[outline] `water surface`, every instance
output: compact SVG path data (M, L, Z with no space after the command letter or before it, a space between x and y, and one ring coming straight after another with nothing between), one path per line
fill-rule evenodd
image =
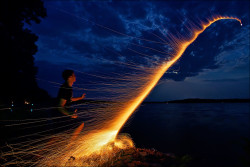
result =
M238 166L242 166L241 159L246 154L244 150L244 138L250 138L249 134L250 130L249 125L249 103L178 103L177 104L171 103L167 104L163 103L155 103L151 104L143 104L127 123L121 132L129 133L133 139L137 147L144 148L153 148L159 151L169 153L173 153L177 155L183 155L187 154L192 156L195 161L200 165L204 167L211 166L225 166L229 167Z

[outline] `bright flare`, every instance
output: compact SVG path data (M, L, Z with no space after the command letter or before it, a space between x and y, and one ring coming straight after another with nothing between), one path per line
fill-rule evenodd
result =
M151 82L144 87L139 95L133 99L127 104L126 108L122 110L120 115L114 120L113 127L110 127L116 129L119 133L119 131L125 123L130 116L135 110L143 101L148 95L151 91L156 85L160 79L169 68L180 58L185 51L188 46L195 41L200 34L205 31L207 27L208 27L215 22L219 20L227 19L231 19L239 21L242 26L241 20L235 17L221 16L217 16L210 19L209 18L208 23L204 23L201 25L203 29L195 29L193 33L193 35L190 39L185 41L183 40L174 39L175 44L177 49L176 53L171 60L164 63L157 69L156 68L155 74L150 77L149 79Z
M148 78L148 82L142 86L138 95L131 99L117 110L117 116L104 123L102 128L96 131L92 131L82 136L78 135L82 129L83 125L78 128L73 135L72 140L69 144L73 147L69 147L59 150L57 154L53 152L40 162L40 165L71 166L86 166L90 165L97 166L106 161L105 159L109 159L114 153L116 148L124 149L134 146L132 140L128 137L119 139L118 133L130 116L149 94L164 74L182 55L185 51L188 46L195 41L200 34L206 30L210 25L219 20L227 19L238 20L242 26L241 20L235 17L218 16L208 19L206 23L205 22L201 23L201 28L192 28L193 34L189 39L178 39L172 36L170 43L175 50L175 52L170 60L160 65ZM72 156L77 160L72 161L68 158ZM96 161L96 154L100 160ZM88 157L95 157L89 160Z

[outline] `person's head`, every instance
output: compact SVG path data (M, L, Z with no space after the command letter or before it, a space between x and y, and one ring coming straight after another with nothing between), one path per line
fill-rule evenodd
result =
M64 70L62 74L63 79L67 82L67 81L72 82L72 83L76 81L76 78L73 70Z

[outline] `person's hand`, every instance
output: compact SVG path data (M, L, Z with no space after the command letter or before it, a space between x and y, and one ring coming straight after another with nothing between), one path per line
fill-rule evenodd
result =
M85 97L86 93L83 93L81 97L83 100Z
M71 117L72 118L77 118L78 117L77 114L77 108L76 110L75 108L74 113Z

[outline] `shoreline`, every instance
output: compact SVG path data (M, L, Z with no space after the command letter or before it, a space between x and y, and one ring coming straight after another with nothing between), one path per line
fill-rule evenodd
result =
M250 103L250 99L205 99L194 98L190 99L177 100L165 101L147 101L143 102L144 104L161 103Z

